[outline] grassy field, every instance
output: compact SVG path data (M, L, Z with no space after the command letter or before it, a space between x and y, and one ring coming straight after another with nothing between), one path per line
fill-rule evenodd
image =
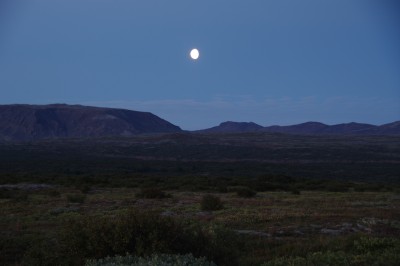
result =
M221 265L398 265L400 260L400 139L396 137L317 137L259 133L251 134L196 135L188 134L157 135L120 139L74 140L47 141L30 143L8 143L0 145L0 265L84 265L87 259L97 259L117 255L148 256L156 254L190 254Z
M20 192L18 196L3 197L0 201L1 265L15 265L21 262L29 263L32 259L32 251L46 253L38 250L38 244L54 240L69 219L80 219L93 216L115 216L131 209L150 210L163 217L172 217L203 226L216 226L231 230L239 237L238 242L240 248L232 265L256 265L283 257L305 256L318 252L323 252L327 250L349 252L348 248L361 237L399 239L400 233L400 195L392 192L332 192L302 191L299 196L288 192L264 192L250 198L243 198L234 193L212 193L223 202L223 208L215 211L204 211L199 207L205 192L166 191L168 198L158 199L137 198L138 189L122 188L101 188L91 187L85 193L76 189L61 187L54 187L32 191L14 190Z

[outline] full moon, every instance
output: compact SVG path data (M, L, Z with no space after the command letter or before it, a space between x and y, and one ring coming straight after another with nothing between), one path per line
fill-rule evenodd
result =
M190 56L193 60L197 60L198 59L200 54L199 53L198 49L192 49L190 52Z

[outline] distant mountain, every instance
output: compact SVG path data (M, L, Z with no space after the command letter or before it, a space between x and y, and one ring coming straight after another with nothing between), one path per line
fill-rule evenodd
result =
M250 122L251 123L231 122L230 121L222 123L218 126L207 129L195 131L201 133L227 133L250 132L260 132L283 133L288 134L311 135L400 135L400 121L395 122L379 126L353 122L334 125L328 125L318 122L309 122L287 126L273 126L263 127L257 124Z
M180 128L162 119L151 113L109 108L92 107L77 105L54 104L52 105L0 105L0 140L7 141L18 141L61 138L78 137L127 136L148 133L181 132Z
M269 132L287 133L294 134L318 134L330 127L329 126L322 123L316 122L308 122L304 123L290 126L271 126L262 128L260 131Z
M358 123L349 123L333 125L330 126L322 123L316 122L308 122L289 126L274 126L264 127L261 131L268 132L274 132L296 134L322 134L326 135L330 134L335 135L346 135L350 134L354 135L361 134L359 135L369 134L373 134L377 133L378 127L374 125Z
M380 130L381 134L396 134L396 135L400 134L400 121L395 121L397 122L394 122L382 125L379 128L379 132Z
M229 121L221 123L219 126L197 131L195 132L202 133L233 133L248 132L252 132L257 131L261 129L263 129L263 127L255 123L251 122L236 122Z

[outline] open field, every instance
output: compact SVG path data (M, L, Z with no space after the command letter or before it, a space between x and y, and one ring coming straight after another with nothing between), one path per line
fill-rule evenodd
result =
M246 180L266 175L284 175L299 178L306 178L349 181L364 181L398 183L400 170L400 136L302 136L266 133L212 134L207 135L178 133L176 134L141 136L126 138L74 139L4 144L0 145L0 174L2 182L31 182L35 180L40 182L61 183L68 179L91 180L95 183L108 182L114 184L138 186L136 181L141 177L178 178L190 176L197 178L242 178Z
M0 144L0 265L82 265L86 260L129 253L138 256L145 256L155 253L185 254L190 253L222 265L327 265L397 265L400 260L400 191L399 187L400 159L400 139L396 137L319 137L259 133L208 135L181 134L144 136L124 139L69 140ZM207 205L203 205L206 194L222 201Z

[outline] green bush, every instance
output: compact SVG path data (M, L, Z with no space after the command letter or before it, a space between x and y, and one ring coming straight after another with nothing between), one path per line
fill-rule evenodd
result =
M161 199L163 198L170 197L170 195L168 195L160 189L158 188L142 188L137 194L136 192L136 197L140 198L155 199Z
M216 196L208 194L209 195L204 195L201 200L201 210L206 211L210 211L219 210L223 208L223 205L220 198Z
M123 255L128 253L134 256L147 256L154 253L185 254L190 253L197 257L203 257L222 265L235 265L237 254L237 247L236 234L231 231L218 227L190 223L170 217L161 216L155 213L131 210L115 216L104 216L82 217L70 220L66 223L60 237L64 253L61 257L65 257L70 260L67 264L78 265L83 264L85 259L100 259L108 256Z
M204 257L200 258L195 258L192 254L180 255L158 254L154 254L148 257L136 257L129 255L123 256L108 257L104 259L94 260L89 260L86 262L86 266L217 266L212 262L207 261Z

